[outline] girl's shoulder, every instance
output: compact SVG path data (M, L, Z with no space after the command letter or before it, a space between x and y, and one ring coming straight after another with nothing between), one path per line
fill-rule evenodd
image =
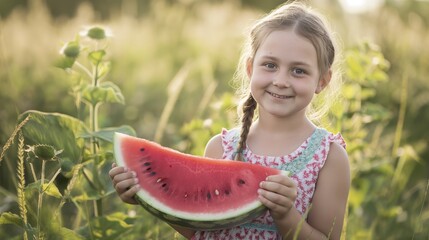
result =
M235 128L228 129L224 128L222 129L220 135L222 139L223 142L237 142L239 141L240 129L237 127Z
M346 143L344 139L340 133L335 134L323 128L316 128L308 139L301 146L305 145L305 149L308 154L312 156L313 156L314 153L322 151L323 152L329 152L332 145L337 145L344 149L346 148Z
M205 151L204 154L205 157L221 159L223 156L222 138L221 134L217 134L210 139L206 145Z
M346 149L346 143L344 139L340 133L335 134L326 130L327 129L319 128L322 129L324 131L326 131L326 136L325 140L329 143L333 143L337 144L343 148Z
M326 173L327 169L333 173L338 172L349 172L349 162L348 155L346 149L346 143L344 139L340 133L334 134L329 131L324 141L326 146L327 152L326 162L324 168Z

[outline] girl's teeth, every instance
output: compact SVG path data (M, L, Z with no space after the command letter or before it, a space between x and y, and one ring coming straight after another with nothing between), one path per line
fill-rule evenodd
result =
M288 98L288 96L280 95L274 93L270 93L270 95L272 95L274 97L284 99Z

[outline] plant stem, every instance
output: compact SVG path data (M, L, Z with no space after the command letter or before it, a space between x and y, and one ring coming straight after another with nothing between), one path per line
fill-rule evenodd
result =
M94 157L94 164L92 170L93 175L93 179L96 181L98 178L98 173L97 168L98 164L97 147L97 139L93 136L91 137L91 141L92 149L91 147L92 154ZM90 111L90 126L91 132L93 132L97 131L98 126L97 125L97 104L91 104ZM99 209L99 204L95 201L99 201L94 199L93 203L94 207L94 214L96 217L99 216L101 209ZM94 189L98 190L98 187Z
M97 65L95 67L94 82L94 86L98 86L99 72L99 63L97 63Z
M90 106L90 128L91 132L95 132L98 131L98 111L100 104L101 103L92 103ZM99 162L97 141L96 137L92 136L91 138L92 148L92 154L94 157L94 165L92 170L94 178L93 178L96 182L99 178L99 175L97 166ZM102 204L101 199L98 199L93 201L94 209L94 215L97 217L101 215L102 209ZM93 87L97 87L98 83L98 65L99 67L98 63L95 67L92 81ZM96 184L97 187L96 190L99 190L100 184Z
M394 144L392 150L392 157L395 157L394 158L398 156L398 149L400 145L405 118L406 108L407 103L408 79L408 74L406 70L402 77L401 89L401 93L399 111L398 121L396 126L394 138Z
M38 181L37 180L37 177L35 172L33 164L30 162L30 167L32 174L34 182Z
M41 182L39 188L38 199L37 218L37 235L38 235L37 239L41 239L41 232L40 228L41 218L40 211L42 207L43 195L43 186L45 175L45 160L40 160L42 161L42 165L40 181Z
M75 65L77 66L81 69L90 77L92 76L91 72L84 66L77 61L75 61Z

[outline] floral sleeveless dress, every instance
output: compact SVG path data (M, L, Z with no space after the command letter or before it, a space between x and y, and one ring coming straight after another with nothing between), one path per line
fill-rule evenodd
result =
M332 142L336 142L345 148L345 142L340 134L335 135L321 128L316 128L312 135L297 149L293 152L285 156L276 157L255 155L250 149L246 148L243 153L244 161L289 171L291 173L290 177L296 182L298 190L298 195L294 205L301 214L305 213L312 200L319 172L324 165ZM268 210L263 215L245 224L233 228L213 231L197 231L192 238L193 240L204 239L216 240L239 239L253 240L262 239L281 239L281 237ZM235 128L230 130L223 129L221 135L222 143L224 151L223 159L234 159L239 139L239 129Z

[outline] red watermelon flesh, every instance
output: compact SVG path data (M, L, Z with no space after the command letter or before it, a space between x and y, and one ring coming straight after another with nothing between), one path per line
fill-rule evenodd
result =
M263 212L264 208L258 199L257 190L261 181L265 180L268 175L285 174L288 172L244 162L220 159L213 159L185 154L144 139L116 133L114 143L115 157L118 165L126 167L137 173L141 190L137 194L137 198L144 207L152 213L166 221L175 224L198 229L215 229L233 226L252 219Z

